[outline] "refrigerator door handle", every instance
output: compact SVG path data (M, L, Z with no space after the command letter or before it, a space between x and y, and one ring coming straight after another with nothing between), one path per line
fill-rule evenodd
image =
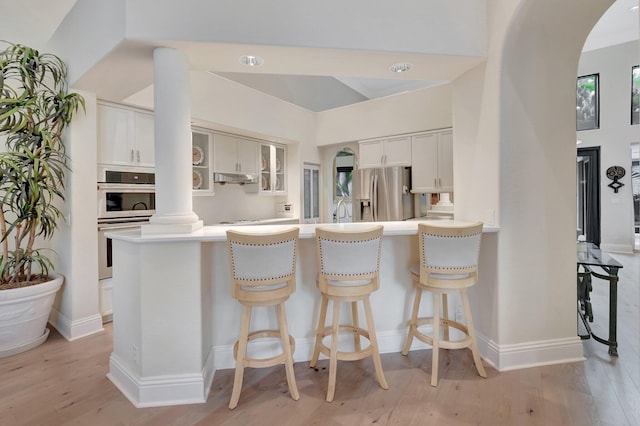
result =
M372 213L372 218L374 222L378 221L378 212L377 185L377 181L378 177L376 172L374 170L371 177L371 194L370 192L372 203L371 211Z

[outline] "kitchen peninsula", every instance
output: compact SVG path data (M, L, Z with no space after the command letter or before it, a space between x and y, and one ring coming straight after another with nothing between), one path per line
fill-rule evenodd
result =
M170 234L143 236L137 231L110 234L114 244L113 333L114 342L108 377L135 405L141 407L206 402L215 370L234 367L233 345L238 336L241 307L231 296L229 280L230 269L226 241L226 230L234 226L209 226L189 234ZM412 296L412 285L408 267L417 260L417 221L407 222L378 222L384 226L380 273L380 289L371 297L381 353L399 352L406 335ZM321 296L315 285L316 265L315 228L319 226L341 229L355 229L371 227L371 223L242 226L239 231L265 233L297 226L300 230L297 266L297 290L286 303L290 334L296 339L295 362L306 361L311 357ZM480 259L480 276L484 267L494 268L497 227L485 226ZM275 312L259 309L253 319L262 328L276 328ZM250 350L266 354L273 350L269 343L257 343ZM461 224L456 221L438 220L439 224ZM473 301L474 293L470 291L473 309L481 308ZM493 306L481 306L483 310L493 311ZM475 291L483 291L481 281Z

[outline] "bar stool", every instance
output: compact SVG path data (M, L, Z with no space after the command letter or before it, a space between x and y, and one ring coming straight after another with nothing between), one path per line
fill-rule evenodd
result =
M471 348L476 368L481 377L487 377L479 354L467 292L467 288L473 286L477 281L478 260L483 223L479 222L468 226L437 226L420 222L418 230L419 240L419 264L411 267L412 280L415 287L415 296L407 340L402 350L402 355L407 355L414 337L433 346L431 386L437 386L439 352L440 348L450 349ZM449 319L447 294L456 291L460 293L467 325ZM433 293L433 317L417 318L423 289ZM458 340L449 340L449 326L462 331L466 336ZM433 324L433 331L430 337L417 328L426 324ZM443 338L440 337L440 326L443 326ZM439 314L442 305L442 316Z
M336 231L324 228L316 228L318 275L317 285L322 295L322 299L314 351L310 364L311 368L316 366L320 352L329 357L329 380L326 401L331 402L334 398L337 373L337 360L355 361L372 356L378 381L381 388L389 389L382 368L376 336L369 295L379 288L379 266L383 226L376 226L362 231ZM338 337L340 331L347 331L353 334L355 351L345 352L338 350ZM349 302L351 306L352 325L339 325L340 306L341 302ZM367 330L359 327L357 301L363 301L367 326ZM333 313L331 326L325 327L327 308L331 300ZM362 350L361 337L368 339L370 344ZM322 340L329 335L331 339L330 347L326 346Z
M234 382L229 408L233 409L237 406L240 395L245 367L257 368L274 366L284 362L289 391L293 400L299 400L299 395L294 374L292 355L295 349L295 342L288 332L284 303L295 290L296 260L299 229L295 228L280 232L267 234L250 234L228 230L227 235L231 272L232 294L243 306L239 340L234 344L234 356L236 363ZM247 346L249 341L267 337L279 337L283 353L273 357L260 359L247 357ZM252 307L275 306L278 320L279 330L260 330L249 333Z

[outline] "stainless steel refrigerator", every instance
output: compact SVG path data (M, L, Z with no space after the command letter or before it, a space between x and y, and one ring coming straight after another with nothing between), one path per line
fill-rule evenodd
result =
M358 169L353 171L353 214L356 221L376 222L381 221L397 221L409 219L414 217L414 198L410 192L411 184L411 167L390 167L388 168Z

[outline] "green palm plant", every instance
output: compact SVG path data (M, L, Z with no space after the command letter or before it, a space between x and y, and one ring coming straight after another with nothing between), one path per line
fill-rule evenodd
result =
M68 168L62 134L81 105L84 110L84 100L78 93L68 93L66 67L63 61L54 54L42 53L24 45L1 41L5 46L0 52L0 135L6 138L4 151L0 153L0 242L2 246L0 264L0 289L13 287L45 280L53 264L43 253L42 249L33 248L37 237L51 238L57 227L57 221L63 216L56 204L57 199L64 200L65 174Z

